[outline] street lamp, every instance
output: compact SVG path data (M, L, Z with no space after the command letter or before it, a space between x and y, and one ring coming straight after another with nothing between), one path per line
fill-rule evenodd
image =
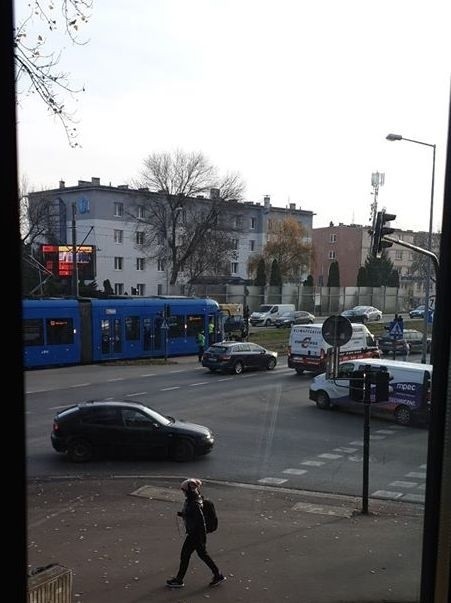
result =
M403 140L429 147L433 149L432 174L430 208L428 238L428 250L432 251L433 208L435 172L435 163L436 145L416 140L403 137L402 135L390 133L386 137L387 140L392 141L396 141ZM427 260L427 273L425 285L425 306L424 315L423 338L422 363L426 363L427 347L427 336L429 313L430 282L431 276L431 263L429 257ZM432 352L430 360L432 364Z

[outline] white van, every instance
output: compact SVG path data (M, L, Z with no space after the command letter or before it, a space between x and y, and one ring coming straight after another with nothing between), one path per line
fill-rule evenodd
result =
M413 423L427 423L429 419L432 370L433 365L382 359L361 359L342 362L339 367L337 380L327 379L325 373L314 377L310 386L309 397L320 409L330 409L334 407L341 407L350 410L363 410L363 403L352 401L349 396L349 378L352 372L367 367L374 371L387 370L390 376L389 387L389 400L385 402L377 402L371 401L371 414L380 414L395 419L400 425L409 425Z
M326 370L326 360L327 350L332 347L324 339L322 335L322 324L316 324L306 325L293 325L290 332L288 354L288 367L295 369L298 374L308 371L316 373L320 373ZM358 323L352 323L352 337L348 343L340 347L340 361L349 360L357 358L380 358L380 352L372 334L365 325Z
M251 313L249 320L252 326L272 326L275 322L282 314L295 311L295 304L265 304L260 306L259 310Z

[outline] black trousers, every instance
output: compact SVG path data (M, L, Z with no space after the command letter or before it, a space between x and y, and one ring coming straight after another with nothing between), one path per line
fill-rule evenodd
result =
M199 557L211 570L215 576L219 575L219 569L207 552L206 547L206 542L200 539L187 535L181 550L180 559L180 564L176 579L183 580L187 570L192 553L196 551Z

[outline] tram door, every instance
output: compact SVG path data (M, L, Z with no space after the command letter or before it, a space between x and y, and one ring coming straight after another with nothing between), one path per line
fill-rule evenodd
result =
M101 319L101 350L103 355L116 355L122 353L122 345L121 322L120 318L114 318L110 319Z
M163 320L161 315L150 317L143 318L143 335L144 333L143 347L144 351L157 355L162 352L163 339L162 336L162 328Z

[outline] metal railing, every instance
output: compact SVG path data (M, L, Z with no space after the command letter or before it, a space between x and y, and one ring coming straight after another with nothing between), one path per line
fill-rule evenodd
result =
M27 588L27 603L72 603L72 571L58 564L52 564L47 566L34 569L28 577Z

